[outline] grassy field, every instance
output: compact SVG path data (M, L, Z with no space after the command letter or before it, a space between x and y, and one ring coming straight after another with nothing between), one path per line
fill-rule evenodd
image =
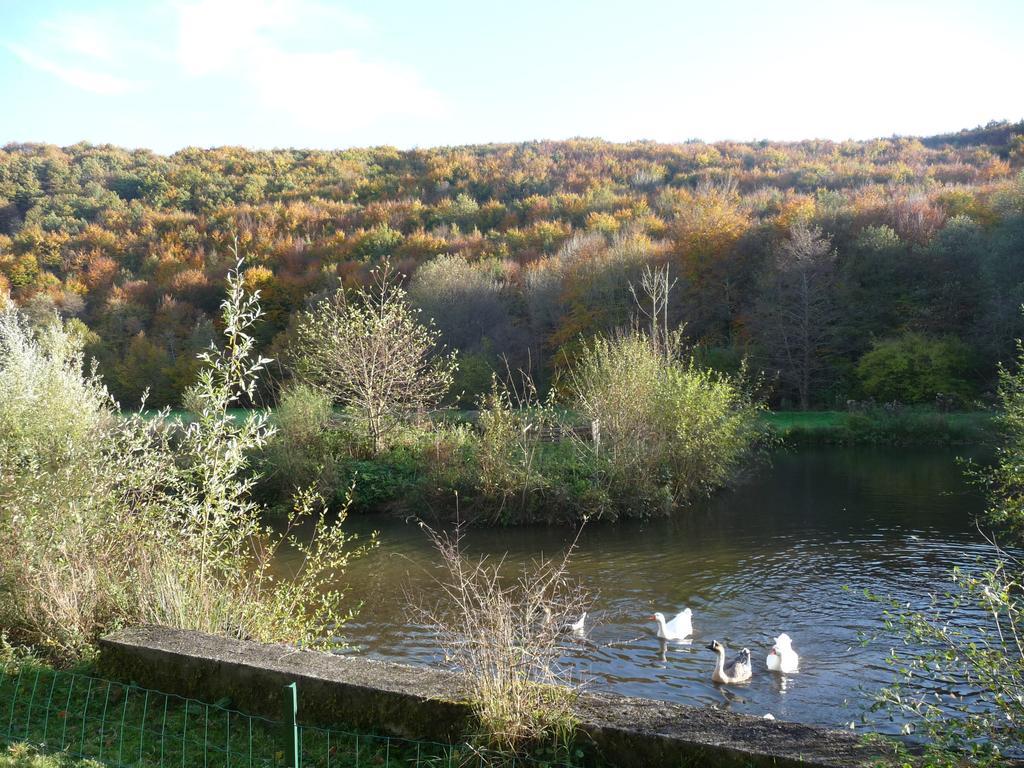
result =
M879 409L865 412L819 411L792 411L767 413L764 418L774 431L789 445L819 444L938 445L981 443L991 442L995 436L994 414L985 411L942 413L929 409L906 409L894 412Z

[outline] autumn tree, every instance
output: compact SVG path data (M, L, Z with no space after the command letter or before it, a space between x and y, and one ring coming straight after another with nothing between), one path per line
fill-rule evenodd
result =
M348 409L365 427L375 454L385 449L388 435L410 412L435 405L450 389L456 367L454 356L438 350L439 333L429 321L421 322L418 312L408 305L406 294L388 263L371 271L371 284L350 294L343 288L301 316L297 330L296 371L301 378L330 395L334 401Z
M738 287L745 266L738 248L741 239L750 226L748 215L742 208L735 182L720 184L702 183L695 192L671 203L661 201L675 209L669 232L682 278L681 288L686 308L686 319L690 331L700 337L727 335L729 322L737 306Z
M470 263L462 256L440 256L418 268L411 282L409 294L412 304L421 310L429 321L436 325L445 344L462 352L479 350L487 338L503 349L507 348L515 335L503 284L499 277L500 264Z

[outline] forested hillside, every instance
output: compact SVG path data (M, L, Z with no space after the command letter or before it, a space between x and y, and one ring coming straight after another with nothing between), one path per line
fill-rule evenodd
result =
M991 392L997 360L1010 358L1015 338L1024 334L1024 124L1000 124L940 137L880 139L862 142L615 144L590 139L401 151L386 147L342 151L189 149L168 156L107 146L7 145L0 153L0 290L38 319L55 310L84 335L108 385L125 407L135 405L148 386L150 406L174 405L197 371L195 353L212 341L234 240L248 257L245 282L260 291L267 314L257 333L270 356L285 354L296 313L341 283L356 285L384 257L409 277L410 298L437 324L447 345L460 351L459 389L468 401L486 386L503 356L548 380L587 335L627 325L637 310L629 290L646 264L668 264L678 282L672 295L670 323L681 323L701 359L718 368L735 369L744 357L772 383L776 406L833 406L850 398L932 403L939 392L968 403Z

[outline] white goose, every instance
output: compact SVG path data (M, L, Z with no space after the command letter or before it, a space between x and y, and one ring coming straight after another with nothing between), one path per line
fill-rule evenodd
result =
M718 657L715 669L712 675L712 680L717 683L729 684L748 681L752 675L752 668L749 649L743 648L736 657L727 663L725 659L725 646L714 640L707 648L716 652Z
M799 663L799 656L793 648L791 639L785 632L775 638L774 644L766 659L768 671L783 673L793 673L798 671Z
M666 640L683 640L693 634L691 609L687 608L670 621L666 623L665 616L660 612L656 612L649 619L658 623L657 637Z

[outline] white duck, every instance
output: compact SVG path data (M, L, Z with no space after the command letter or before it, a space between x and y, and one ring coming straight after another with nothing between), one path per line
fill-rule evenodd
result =
M587 611L583 611L578 620L572 621L566 621L558 625L558 632L569 632L577 634L584 632L587 615ZM554 615L552 609L547 605L542 605L541 609L544 615L541 626L550 627L554 620Z
M752 668L749 649L743 648L736 657L727 663L725 659L725 646L714 640L707 648L717 653L718 657L716 666L711 678L714 682L723 684L744 682L750 679L752 675Z
M693 634L692 621L692 609L686 608L674 618L667 623L664 616L660 611L654 614L649 619L657 622L658 626L657 636L662 639L667 640L683 640Z
M799 656L793 648L791 639L785 632L775 638L774 644L766 659L768 671L783 673L793 673L798 671L799 661Z
M568 621L561 625L560 630L564 632L580 633L584 632L587 614L584 610L579 619L573 622L568 622Z

